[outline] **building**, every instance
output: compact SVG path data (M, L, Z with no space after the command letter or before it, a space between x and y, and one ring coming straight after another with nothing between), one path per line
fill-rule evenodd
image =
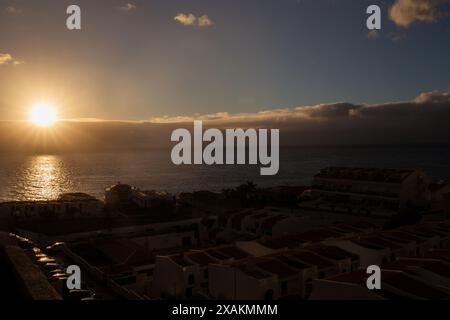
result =
M219 218L218 225L224 229L225 238L231 240L234 234L250 234L256 236L272 236L277 237L285 235L294 234L317 227L326 223L323 219L315 219L311 217L302 215L297 213L295 214L289 209L270 207L266 207L261 209L246 209L224 213Z
M407 170L364 168L334 167L327 167L314 176L311 190L307 195L316 201L307 201L306 204L315 206L320 209L362 215L388 216L411 207L425 207L429 201L429 191L430 179L422 172L418 170Z
M388 249L390 253L389 261L394 261L400 257L407 257L415 253L414 248L409 242L403 243L398 243L389 239L380 237L375 234L375 235L368 236L360 238L357 242L363 246L370 248L381 248ZM384 259L388 259L385 256ZM383 261L386 263L386 260Z
M73 261L93 276L122 295L130 294L132 297L136 294L146 294L149 290L152 280L154 264L154 258L145 251L144 248L135 243L124 238L114 238L112 239L97 239L78 242L71 244L65 248L65 253Z
M191 250L187 252L169 255L158 255L156 258L152 291L152 295L158 297L190 298L194 295L205 295L209 294L210 265L229 263L250 257L249 255L238 248L233 246L220 246L202 250Z
M97 217L103 215L103 202L90 195L83 193L67 193L59 195L56 200L38 201L21 201L0 203L0 214L9 215L19 220L42 219L64 219L80 217Z
M423 281L436 287L446 288L450 294L450 265L448 262L437 259L423 258L401 258L393 263L383 266L384 269L393 270L400 270L417 279Z
M291 253L291 256L304 263L308 265L315 266L317 267L317 275L313 278L322 278L329 277L341 273L341 271L335 263L325 257L322 256L313 251L305 250L296 250Z
M175 197L166 192L150 190L141 190L137 187L133 187L127 184L120 183L105 189L105 201L108 206L116 207L117 206L127 206L127 208L152 209L161 210L168 210L173 208L176 203Z
M361 267L365 268L371 265L379 265L390 262L391 256L391 252L388 246L372 243L365 241L361 241L357 239L347 240L333 240L323 242L327 245L335 246L354 254L359 257L360 265Z
M360 268L360 259L358 255L352 253L335 246L329 246L321 244L316 245L307 247L307 250L311 251L315 253L333 263L333 264L339 271L339 273L344 273L356 271Z
M437 259L445 262L450 263L450 249L434 249L432 250L431 250L425 254L425 258L433 259Z
M261 259L261 261L255 262L254 266L266 273L270 274L276 278L276 292L278 292L278 299L290 296L297 296L301 297L304 296L304 283L307 279L303 279L305 275L305 270L313 268L313 267L304 264L289 257L281 257L274 259L270 258ZM268 296L264 298L271 300Z
M313 280L313 291L311 296L311 300L375 300L398 299L440 300L447 300L450 296L448 291L429 284L425 280L420 280L400 270L389 270L381 269L381 290L368 290L366 284L368 275L365 270L356 271L351 273L343 274L325 279L317 279Z
M171 248L189 248L193 246L199 245L200 240L199 237L199 224L194 223L187 225L171 225L171 226L145 230L129 233L126 236L132 241L140 245L149 252Z
M131 201L137 205L141 208L146 209L167 209L171 208L175 205L175 201L173 196L167 192L151 191L142 191L138 189L133 189L132 192Z
M237 241L236 246L248 253L252 256L259 257L287 251L291 249L295 249L300 248L310 243L298 235L291 235L293 236L272 237L268 237L255 240L247 241Z
M208 296L209 292L209 274L208 267L210 264L214 264L220 262L219 260L215 258L203 251L199 250L192 250L184 255L186 259L194 264L198 265L199 269L198 279L199 291Z
M447 217L450 213L450 184L444 183L434 183L429 186L431 209L433 210L440 211L444 213Z
M133 192L133 188L129 185L127 184L123 184L119 182L119 183L110 187L105 189L105 201L106 205L111 206L121 205L125 204L129 204L131 200Z
M339 271L332 262L312 252L305 250L291 250L261 257L251 257L233 262L218 264L213 264L209 266L209 290L211 297L219 299L228 299L232 300L239 299L261 300L286 299L302 299L306 298L310 295L312 286L312 280L316 278L328 276L338 273Z
M266 272L252 266L248 265L244 262L237 262L225 265L221 264L213 264L209 266L209 288L210 296L215 299L226 300L270 300L277 299L279 295L279 282L276 275Z
M408 256L413 257L417 256L420 257L422 256L432 248L433 248L433 244L431 239L420 237L404 231L400 229L393 229L395 230L384 231L378 234L380 237L403 245L407 244L410 249Z
M194 295L196 288L200 287L200 267L186 259L183 254L174 254L176 255L162 256L157 256L156 259L154 274L154 279L152 287L152 295L157 297L190 298Z

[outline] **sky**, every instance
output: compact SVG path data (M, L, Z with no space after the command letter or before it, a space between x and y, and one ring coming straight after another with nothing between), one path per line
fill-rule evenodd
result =
M66 119L92 119L164 122L204 117L241 119L271 115L298 118L298 107L338 110L346 114L352 110L348 105L361 107L410 102L416 107L418 96L437 91L449 105L448 90L450 86L450 3L444 0L394 0L390 1L320 0L103 0L38 0L0 0L0 120L25 120L33 103L45 100L57 106L59 115ZM69 4L78 4L82 11L82 31L70 31L65 28L66 9ZM366 27L366 8L371 4L378 4L382 10L382 30L369 32Z

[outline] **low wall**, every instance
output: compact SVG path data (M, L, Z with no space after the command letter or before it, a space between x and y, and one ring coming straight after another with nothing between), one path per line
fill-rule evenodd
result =
M62 298L48 281L44 274L40 270L37 265L35 265L24 251L8 239L8 235L4 233L1 233L0 238L0 258L2 263L5 263L14 275L16 284L25 299L32 300L61 300Z

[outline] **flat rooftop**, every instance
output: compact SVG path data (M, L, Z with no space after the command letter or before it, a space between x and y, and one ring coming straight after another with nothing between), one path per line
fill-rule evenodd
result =
M334 266L332 262L320 256L320 255L313 252L307 251L296 251L291 253L292 255L293 256L301 261L310 265L314 265L321 269L329 268Z
M203 252L199 251L201 252L189 252L185 255L188 259L201 266L206 266L210 264L216 263L217 261L207 254Z
M298 275L298 272L287 265L278 260L272 259L268 259L263 261L256 263L256 266L261 269L276 275L281 279L289 278L294 277Z

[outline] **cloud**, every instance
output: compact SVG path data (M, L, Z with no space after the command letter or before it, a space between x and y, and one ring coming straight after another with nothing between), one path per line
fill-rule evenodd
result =
M229 114L228 112L222 112L202 115L198 114L191 116L179 116L171 117L167 116L161 117L155 117L150 119L150 123L174 123L191 122L195 120L201 120L211 122L240 122L244 123L271 122L288 122L300 120L303 121L321 121L349 117L354 115L355 113L361 106L354 105L350 103L334 103L332 104L322 104L311 106L306 106L293 108L289 108L269 110L252 113Z
M366 37L371 40L375 40L380 38L383 37L383 39L388 39L392 41L393 42L398 42L403 40L407 38L406 34L398 32L391 32L387 34L383 34L378 30L372 30L368 32L367 31Z
M213 23L207 15L204 15L198 18L198 26L201 27L207 27L212 26Z
M389 15L391 20L397 25L405 28L409 26L415 22L431 22L435 21L444 14L440 9L440 6L444 3L449 1L447 0L396 0L389 10Z
M390 40L394 41L395 42L401 41L405 39L406 39L406 35L401 33L390 33L388 36Z
M7 64L11 62L13 60L11 55L9 54L0 53L0 65Z
M191 13L190 14L178 13L174 18L174 20L186 26L197 26L201 28L205 27L209 27L213 25L212 21L207 15L203 15L199 17L197 17Z
M55 132L61 139L48 140L43 138L29 139L35 132L35 127L24 121L14 122L0 121L0 152L13 151L47 153L90 151L139 150L153 148L168 148L172 146L170 139L171 133L178 128L193 130L193 120L203 120L205 128L212 127L221 129L232 128L280 128L280 145L285 146L357 145L432 144L450 144L450 127L447 122L450 117L450 87L449 90L425 92L410 100L377 104L357 104L345 102L331 103L285 108L249 113L232 114L225 112L211 114L153 118L146 121L105 121L97 119L79 119L75 121L60 121L55 126Z
M422 93L416 97L415 102L419 104L422 103L432 103L436 104L443 103L450 103L450 88L449 90L441 92L442 91L435 91L424 93Z
M190 128L194 120L203 120L206 126L211 126L219 128L249 128L280 128L282 135L282 141L284 145L314 145L369 144L449 143L450 143L450 128L447 123L450 118L450 89L443 91L436 91L421 93L415 98L409 101L367 105L343 102L269 110L252 113L229 114L225 112L201 115L151 118L149 122L154 124L185 127Z
M16 66L21 64L25 62L15 59L11 54L7 53L0 53L0 65L12 65Z
M197 18L192 14L188 14L188 15L180 13L174 17L174 21L175 20L184 25L189 26L195 25L196 23Z
M127 12L133 12L137 10L137 6L131 3L126 3L126 4L118 8L120 10L118 11Z
M372 30L367 33L367 38L370 39L375 39L379 38L380 34L377 30Z
M19 8L11 6L7 6L4 10L6 13L11 14L18 14L22 12L23 11Z

